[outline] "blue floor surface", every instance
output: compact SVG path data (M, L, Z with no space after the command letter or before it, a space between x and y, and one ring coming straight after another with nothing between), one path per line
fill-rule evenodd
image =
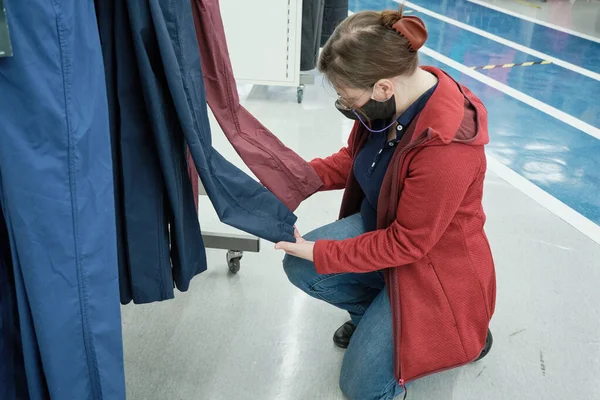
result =
M487 152L516 172L600 226L600 141L554 117L445 65L433 58L421 55L421 64L441 67L480 97L488 109L491 141ZM600 72L600 44L535 24L462 0L414 0L413 3L462 22L596 72ZM600 127L600 82L559 66L551 64L479 71L491 78L596 127ZM415 12L426 24L429 34L427 47L468 67L492 64L518 63L541 60L487 38L422 13ZM399 8L395 1L350 0L350 11L393 9Z
M594 42L537 24L464 0L411 0L411 2L427 9L501 37L595 72L600 73L600 43ZM370 6L375 6L376 1L370 1Z

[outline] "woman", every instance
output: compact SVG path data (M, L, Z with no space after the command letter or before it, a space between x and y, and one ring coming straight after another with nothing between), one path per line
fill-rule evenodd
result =
M391 399L403 392L406 383L429 374L466 364L485 356L491 345L488 327L495 305L495 272L491 253L484 230L485 216L481 205L486 163L484 146L488 141L486 110L478 98L439 69L428 67L419 68L417 52L427 38L426 28L419 18L392 11L355 13L341 23L322 51L318 68L337 90L339 97L335 105L345 116L357 120L347 146L329 158L313 160L311 164L324 183L322 190L346 189L339 220L301 238L297 233L297 243L278 243L276 247L285 251L284 268L291 282L310 295L348 311L352 319L335 333L334 340L340 347L348 347L342 367L340 387L349 399Z

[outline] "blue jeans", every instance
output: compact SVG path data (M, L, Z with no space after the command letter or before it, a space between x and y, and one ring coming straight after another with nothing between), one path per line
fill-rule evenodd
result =
M340 378L340 387L346 397L352 400L369 400L392 399L403 392L394 376L394 358L391 310L382 272L375 272L362 274L354 273L320 275L315 271L314 263L291 256L286 256L283 263L284 269L291 282L306 293L315 298L326 302L349 312L352 320L357 326L344 358ZM306 239L312 241L319 239L340 240L357 236L365 232L364 226L360 213L320 228L306 235Z

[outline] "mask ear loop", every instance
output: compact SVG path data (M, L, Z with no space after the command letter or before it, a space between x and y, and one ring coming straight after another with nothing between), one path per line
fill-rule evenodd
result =
M390 128L396 123L396 120L393 120L388 126L384 128L379 130L375 130L371 129L368 125L358 113L353 109L352 111L356 116L363 126L369 131L373 133L381 133L388 130ZM375 83L372 89L372 94L370 97L371 100L377 101L379 100L374 99L374 95L375 87L377 83ZM389 100L389 98L385 100L385 101Z
M375 99L374 96L375 88L377 84L376 82L372 89L372 93L370 97L370 99L378 102L385 102L389 100L394 94L385 100L381 101Z
M389 98L383 101L376 100L374 97L376 85L377 85L377 81L373 86L372 89L372 93L370 97L370 99L378 102L384 102L388 100L389 100Z

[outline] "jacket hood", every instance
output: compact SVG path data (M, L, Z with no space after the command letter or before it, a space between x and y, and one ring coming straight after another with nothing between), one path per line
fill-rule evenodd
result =
M414 135L421 136L425 131L430 139L438 138L445 144L452 142L459 142L472 145L486 145L489 141L487 118L487 111L481 101L468 89L458 83L446 73L438 68L425 66L420 68L437 76L439 82L436 89L419 115L415 125Z

